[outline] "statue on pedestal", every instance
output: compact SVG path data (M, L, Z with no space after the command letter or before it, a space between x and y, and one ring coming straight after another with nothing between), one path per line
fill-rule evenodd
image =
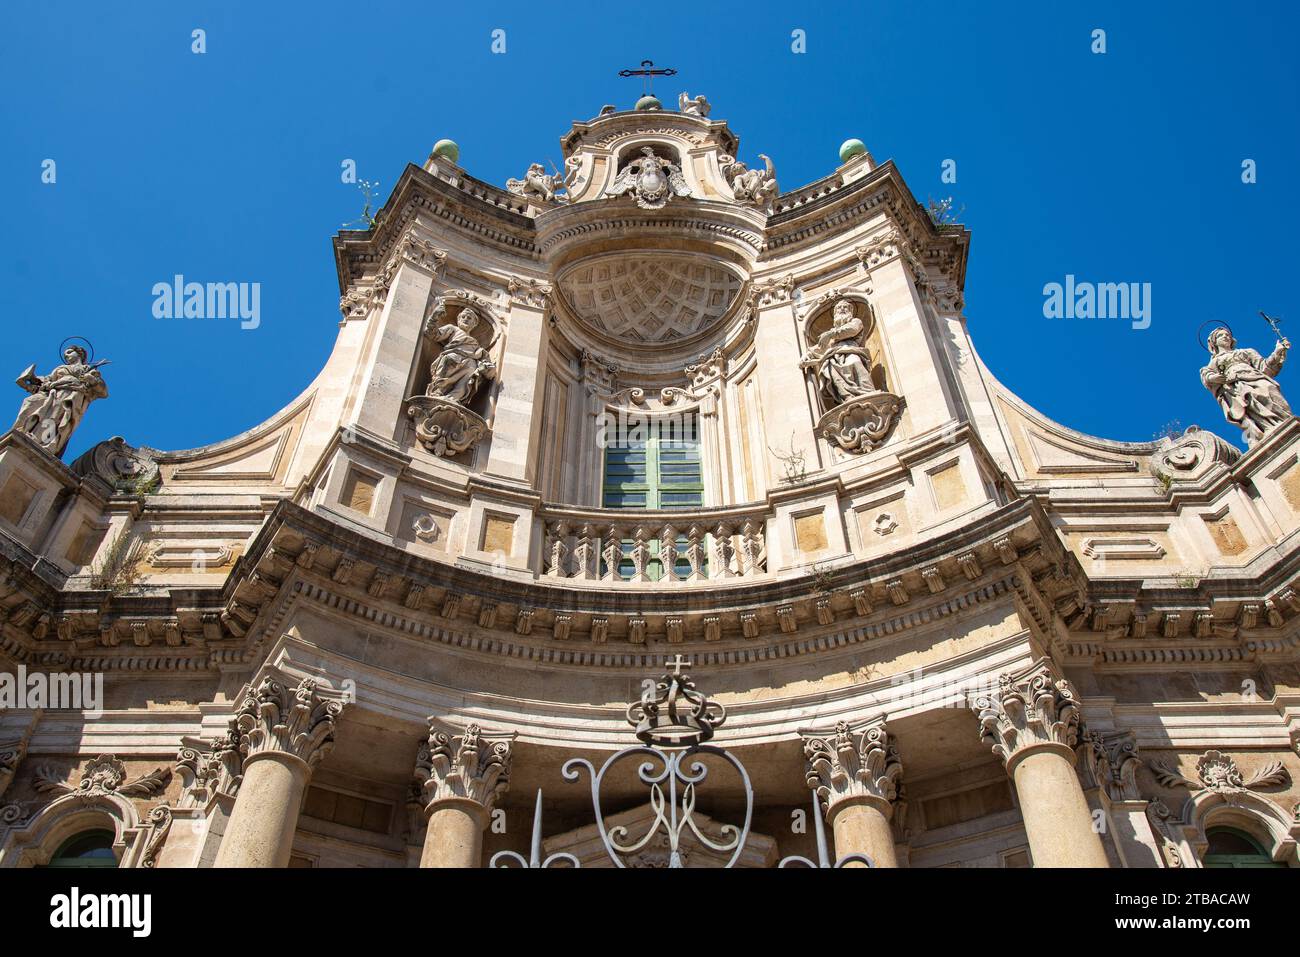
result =
M455 324L440 324L446 308L440 303L428 320L425 332L442 348L430 366L430 381L423 396L414 396L409 399L408 415L416 421L416 437L426 449L440 456L455 455L468 449L487 433L488 428L483 419L469 408L483 382L495 378L496 368L487 351L473 334L480 321L476 311L468 307L460 309Z
M441 313L436 313L430 320L430 332L434 341L443 347L431 366L431 379L425 395L445 398L463 406L469 406L483 380L495 377L495 367L486 351L472 333L480 321L472 308L463 308L459 313L455 324L436 325Z
M763 169L749 169L745 164L726 154L719 156L720 167L725 178L731 187L735 199L738 204L762 208L769 206L779 193L774 166L770 158L764 154L758 154L764 165Z
M864 330L864 322L855 316L851 301L842 299L834 306L832 326L820 335L801 363L804 368L815 370L818 386L829 408L877 390L870 373L871 353L860 343Z
M547 174L541 163L532 163L522 179L507 178L507 189L512 193L540 203L555 203L561 199L557 194L566 187L565 178L558 174ZM568 165L566 160L566 170Z
M1206 344L1213 358L1200 372L1202 383L1213 393L1227 420L1242 429L1248 447L1256 443L1265 433L1289 420L1293 413L1275 378L1281 369L1290 346L1289 340L1280 337L1269 357L1263 357L1253 348L1238 349L1231 330L1221 326L1210 333Z
M109 361L90 362L86 348L74 343L63 349L63 363L44 376L36 374L33 363L17 379L16 384L31 394L23 402L13 429L27 434L54 456L60 456L91 402L108 395L108 389L98 369Z
M871 375L871 356L863 341L867 330L863 320L855 314L853 302L841 298L834 306L831 326L820 334L801 362L801 366L815 375L818 389L826 410L817 424L817 432L844 451L862 453L874 450L882 444L892 429L902 408L902 398L877 387Z

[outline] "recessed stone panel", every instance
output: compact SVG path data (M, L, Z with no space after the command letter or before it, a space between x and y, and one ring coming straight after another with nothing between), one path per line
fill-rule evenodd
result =
M960 464L955 461L929 474L937 509L942 512L962 504L966 499L966 490L961 474Z
M819 511L812 513L794 517L795 544L798 551L806 555L811 555L823 552L827 549L828 545L827 535L823 513Z
M514 519L510 517L494 515L487 515L484 522L481 551L491 553L511 554L513 549L514 527Z

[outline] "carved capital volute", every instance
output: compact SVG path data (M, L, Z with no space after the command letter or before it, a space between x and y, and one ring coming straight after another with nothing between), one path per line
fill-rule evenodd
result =
M342 702L324 696L316 679L308 677L294 684L266 676L246 691L240 708L232 719L232 728L239 736L238 748L245 764L256 758L272 755L291 756L304 762L309 768L315 766L333 747L336 721L343 708Z
M465 802L481 808L485 821L492 811L496 801L508 788L514 732L485 731L474 723L459 731L431 717L428 737L421 745L415 766L415 780L419 785L426 813L432 813L440 803Z
M1078 700L1070 683L1057 675L1051 662L1045 656L1019 672L1001 674L996 691L972 696L971 706L979 718L982 739L1005 764L1009 774L1027 754L1042 750L1056 751L1073 763L1075 755L1074 749L1080 740L1081 722Z
M1093 785L1103 789L1111 801L1132 801L1141 800L1135 774L1141 763L1135 733L1131 731L1118 731L1106 733L1094 733L1085 729L1082 733L1079 751L1084 757L1083 766Z
M854 726L842 721L829 733L801 729L806 760L806 784L817 794L828 819L833 817L837 807L843 804L871 803L888 815L898 797L902 767L896 746L886 728L883 717Z
M233 727L215 741L184 743L177 755L175 772L180 779L182 790L176 807L202 807L219 793L233 796L237 792L242 772L242 760L238 730Z

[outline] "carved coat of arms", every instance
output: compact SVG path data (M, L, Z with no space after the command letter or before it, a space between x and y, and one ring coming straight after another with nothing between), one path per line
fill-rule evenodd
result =
M608 192L611 198L631 193L641 208L650 209L660 209L674 196L690 196L690 189L681 171L680 167L656 155L651 147L641 147L642 156L631 160L618 174Z

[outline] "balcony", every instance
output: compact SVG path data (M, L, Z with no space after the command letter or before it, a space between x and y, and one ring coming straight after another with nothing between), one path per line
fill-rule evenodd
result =
M733 579L755 579L767 576L767 526L771 513L766 508L736 508L642 511L608 509L547 508L540 513L545 529L539 573L543 578L616 586L685 587L701 584L715 585Z

